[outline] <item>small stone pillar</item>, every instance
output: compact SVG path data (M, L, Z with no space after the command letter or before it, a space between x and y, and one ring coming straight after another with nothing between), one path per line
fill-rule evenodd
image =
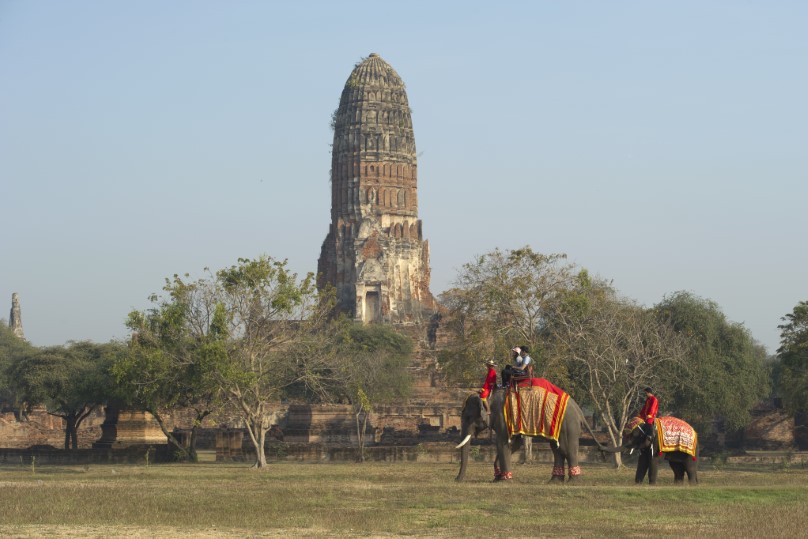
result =
M114 406L107 406L105 410L105 420L101 426L102 434L101 438L93 444L93 448L122 448L134 445L147 444L161 445L167 443L167 438L160 428L153 416L149 412L133 410L123 410Z
M16 292L12 294L12 304L9 321L9 327L14 334L14 335L23 340L25 340L21 317L21 312L19 298L19 296Z
M244 460L243 443L244 433L242 429L219 429L216 433L216 461L239 461Z

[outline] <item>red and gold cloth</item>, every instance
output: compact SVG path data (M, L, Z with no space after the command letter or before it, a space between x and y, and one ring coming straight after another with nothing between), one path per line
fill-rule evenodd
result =
M533 378L519 383L517 390L509 390L506 395L505 406L505 421L511 435L541 436L547 439L558 441L569 398L568 394L544 378Z
M628 435L636 428L641 425L645 423L645 420L641 417L637 416L630 419L627 423L624 429L624 435Z
M658 448L660 452L681 451L695 458L697 453L697 434L694 428L684 421L680 419L670 416L656 418L656 424L658 443Z

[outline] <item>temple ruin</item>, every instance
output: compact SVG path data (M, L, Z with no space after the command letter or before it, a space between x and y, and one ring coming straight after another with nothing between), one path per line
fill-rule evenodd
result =
M426 320L436 307L430 289L429 244L423 237L422 222L418 219L416 150L410 110L403 81L393 68L374 52L356 65L345 83L338 107L332 118L334 131L331 174L332 197L330 229L323 243L318 264L318 285L335 287L339 310L362 322L417 323Z
M19 297L18 293L12 293L12 305L9 320L9 327L15 336L23 340L25 339L24 334L21 316L21 311Z

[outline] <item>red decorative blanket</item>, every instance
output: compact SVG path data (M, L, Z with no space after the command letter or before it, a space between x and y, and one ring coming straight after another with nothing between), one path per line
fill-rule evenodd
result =
M665 416L656 418L657 434L660 452L681 451L695 458L697 453L697 433L689 424L682 420L671 416Z
M671 416L658 417L655 421L655 427L657 430L657 449L659 453L675 451L680 451L692 456L695 460L697 452L697 433L689 424L682 420ZM628 434L640 425L644 424L644 420L639 417L633 417L627 424L624 432Z
M511 435L521 434L531 436L538 436L557 441L559 436L569 398L568 394L544 378L533 378L519 382L517 391L509 390L506 396L504 413L506 424Z

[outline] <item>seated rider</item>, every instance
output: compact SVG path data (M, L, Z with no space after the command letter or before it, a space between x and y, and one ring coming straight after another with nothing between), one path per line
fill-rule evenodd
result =
M654 423L658 412L658 400L654 395L651 387L645 387L644 391L646 395L646 399L639 415L645 422L640 427L646 435L650 438L653 434Z
M508 363L503 369L501 374L502 378L503 387L508 388L510 383L511 376L515 374L514 371L514 367ZM521 349L518 347L512 348L512 360L515 364L520 357L520 353Z
M479 392L483 404L487 411L489 408L487 400L496 387L497 378L496 365L492 358L485 362L487 369L487 373L482 387Z
M533 366L532 358L529 355L529 350L526 345L522 345L519 347L519 357L516 361L516 368L521 374L513 373L517 376L532 376Z

